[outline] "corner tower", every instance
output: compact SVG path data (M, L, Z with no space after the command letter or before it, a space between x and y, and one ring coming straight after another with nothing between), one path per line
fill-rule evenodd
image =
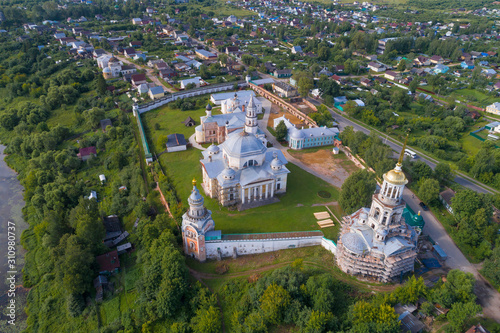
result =
M205 235L208 231L214 230L214 222L211 216L211 211L206 209L204 205L204 200L196 186L196 181L194 178L192 182L193 187L191 194L188 199L189 209L183 216L182 227L183 246L185 254L197 259L202 262L206 260Z

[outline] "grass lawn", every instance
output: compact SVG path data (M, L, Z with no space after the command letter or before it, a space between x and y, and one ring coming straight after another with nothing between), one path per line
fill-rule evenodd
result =
M287 167L291 172L288 178L287 193L280 197L280 202L240 212L236 211L230 211L224 207L220 207L216 200L205 197L205 206L212 211L212 215L216 224L216 228L224 233L245 233L295 231L318 230L319 228L312 213L326 210L323 205L315 206L311 205L329 203L338 200L339 193L338 189L301 169L292 163L288 163ZM160 160L172 180L180 199L187 207L187 198L191 191L191 181L194 177L201 183L202 177L199 161L202 155L199 150L191 148L186 151L160 155ZM337 222L335 227L322 229L330 238L336 241L338 230ZM331 193L331 198L326 199L320 198L317 194L321 189ZM337 210L339 206L331 206L332 211L336 211L338 217L343 214Z
M166 146L160 146L158 140L161 136L165 136L176 133L185 135L186 141L195 131L195 127L186 127L182 122L188 117L195 119L196 125L200 125L200 117L205 115L205 107L208 102L209 95L207 95L202 97L204 98L203 106L194 110L182 111L179 109L174 109L167 105L141 115L142 120L151 149L156 149L157 152L165 151ZM216 114L220 113L220 109L213 108L212 114ZM156 129L158 125L160 126L158 130Z
M500 98L489 95L477 90L473 89L460 89L462 90L457 90L451 95L456 95L459 99L470 102L470 103L481 107L485 107L495 102L499 102Z

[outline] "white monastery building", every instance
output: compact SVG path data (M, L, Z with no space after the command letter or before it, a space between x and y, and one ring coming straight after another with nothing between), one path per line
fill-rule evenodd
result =
M202 152L203 156L201 163L203 178L203 188L208 197L215 198L224 206L248 204L252 202L259 201L272 203L276 194L285 193L287 184L287 176L290 171L286 168L287 160L279 149L266 147L259 135L256 110L254 102L255 98L252 95L246 109L244 128L235 130L228 134L224 142L218 146L213 144L206 150Z

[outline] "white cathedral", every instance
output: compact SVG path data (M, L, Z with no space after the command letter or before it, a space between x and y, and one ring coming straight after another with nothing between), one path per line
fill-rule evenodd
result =
M259 137L256 107L252 96L245 110L245 123L244 128L238 129L228 134L224 142L219 145L212 144L208 149L202 152L203 158L200 162L202 167L203 181L202 186L206 194L212 198L217 198L220 204L225 206L250 203L256 201L270 201L277 194L286 192L288 170L285 165L288 162L280 150L273 148L267 148Z
M418 234L416 230L406 222L403 216L403 211L406 205L402 198L404 189L408 181L402 170L402 163L404 148L395 168L383 175L384 180L380 190L373 195L373 200L370 208L362 208L348 216L344 217L344 223L338 240L336 258L339 267L348 274L374 278L383 282L387 282L399 277L403 274L414 270L414 262L417 256L417 244Z

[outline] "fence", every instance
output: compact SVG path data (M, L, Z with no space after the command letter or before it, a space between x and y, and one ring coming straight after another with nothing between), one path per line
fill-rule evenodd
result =
M249 85L246 81L237 81L239 82L234 82L212 85L207 86L189 90L175 93L168 95L150 102L139 105L134 105L133 108L138 114L143 113L157 108L177 99L182 99L206 94L210 93L214 93L223 91L232 90L236 83L239 87L245 87Z

